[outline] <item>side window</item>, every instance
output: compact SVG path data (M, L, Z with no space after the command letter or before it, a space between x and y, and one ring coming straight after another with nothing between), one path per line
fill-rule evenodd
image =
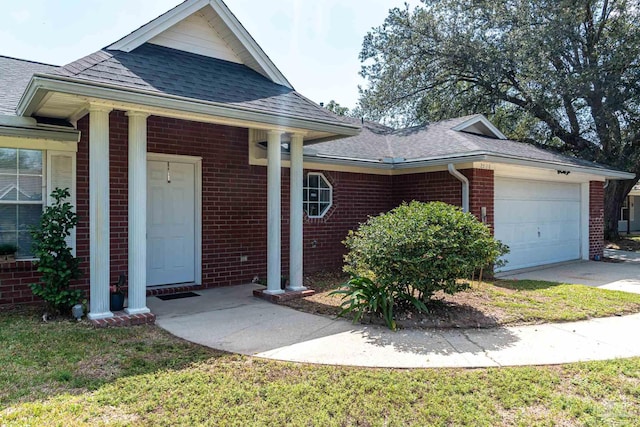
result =
M30 226L37 225L41 216L44 202L43 191L44 186L43 173L43 151L9 148L0 148L0 243L13 244L18 247L17 258L32 258L32 241L28 231Z
M330 208L332 204L333 192L333 188L323 174L319 173L308 173L304 180L303 189L304 212L311 218L322 218Z

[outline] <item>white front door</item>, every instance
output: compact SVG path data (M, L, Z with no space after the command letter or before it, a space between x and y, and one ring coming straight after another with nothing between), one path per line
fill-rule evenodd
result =
M195 282L195 164L163 161L148 161L147 203L147 286Z
M505 271L577 259L581 257L581 188L579 184L511 179L496 177L495 182L495 237L510 247L510 253L505 256L508 264L500 270Z

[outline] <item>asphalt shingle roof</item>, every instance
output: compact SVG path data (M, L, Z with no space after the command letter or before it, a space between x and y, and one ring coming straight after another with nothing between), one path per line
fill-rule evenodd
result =
M0 115L15 115L15 110L33 74L38 73L47 73L51 72L57 68L56 66L23 60L4 56L0 56Z
M342 119L312 102L288 87L277 84L244 65L151 44L144 44L130 52L102 50L55 70L51 74L79 79L94 83L114 85L127 89L150 91L162 95L172 95L197 100L220 103L272 114L283 113L288 116L333 123L344 124Z
M407 162L425 159L444 159L479 154L514 157L568 165L606 169L607 167L581 159L557 153L528 144L509 140L503 140L452 129L476 116L467 116L433 123L423 126L397 130L374 123L364 122L361 134L355 136L311 145L305 148L305 154L341 158L339 157L356 158L371 161L380 161L385 158L402 159Z
M110 51L102 50L63 67L0 56L0 115L15 115L15 109L33 74L38 73L69 77L128 88L232 105L273 114L279 112L307 119L360 125L360 119L340 118L310 101L291 89L274 83L246 66L151 44L145 44L131 52ZM372 122L363 122L361 134L352 137L305 146L305 154L339 158L363 159L376 162L389 158L410 162L420 159L442 159L479 154L514 157L561 164L606 169L605 166L546 150L527 144L453 130L458 125L475 116L467 116L407 129L397 130Z

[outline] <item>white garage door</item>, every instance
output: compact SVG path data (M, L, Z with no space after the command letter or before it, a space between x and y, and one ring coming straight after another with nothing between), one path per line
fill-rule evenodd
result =
M510 253L505 257L508 262L500 271L511 270L571 260L580 259L581 188L579 184L572 184L499 178L495 178L495 237L510 247Z

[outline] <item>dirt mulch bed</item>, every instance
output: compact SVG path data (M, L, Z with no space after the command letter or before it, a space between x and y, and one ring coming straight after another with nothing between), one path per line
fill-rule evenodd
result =
M510 322L510 317L503 311L486 303L488 296L478 292L468 291L450 295L438 292L434 297L433 302L429 307L429 313L418 313L414 311L396 312L396 320L399 327L408 329L413 328L490 328ZM334 317L340 313L341 296L333 296L328 294L347 280L348 276L340 272L316 274L305 278L305 286L316 291L315 295L302 299L288 301L281 304L309 313ZM364 322L368 321L374 324L385 325L381 318L365 318ZM348 314L344 317L350 319Z
M605 247L609 249L621 250L625 251L640 252L640 236L633 238L622 238L616 241L609 241L605 242Z

